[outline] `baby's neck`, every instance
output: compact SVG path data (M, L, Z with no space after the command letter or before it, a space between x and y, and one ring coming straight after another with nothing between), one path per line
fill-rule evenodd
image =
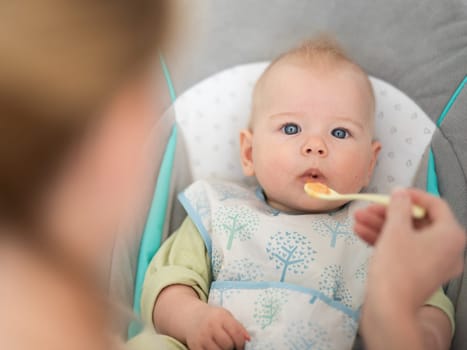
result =
M345 203L339 206L334 208L330 208L326 210L303 210L286 206L279 202L268 200L264 193L266 204L279 213L290 215L296 215L319 214L331 214L339 211L346 207L350 202Z

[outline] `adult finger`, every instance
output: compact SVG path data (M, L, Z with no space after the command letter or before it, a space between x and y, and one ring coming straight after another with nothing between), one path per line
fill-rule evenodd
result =
M383 219L386 215L387 208L385 205L377 204L371 204L363 208L361 208L355 211L355 214L359 213L360 214L364 213L368 213L372 215L377 215L382 217Z
M449 207L445 201L438 197L431 195L424 191L412 188L407 190L407 194L408 193L413 203L418 205L424 208L427 212L429 218L433 221L437 221L441 218L443 220L452 217L452 213Z
M386 215L387 207L383 205L379 204L372 204L370 205L363 210L365 210L374 214L380 216L384 218Z
M355 212L355 217L356 223L367 227L377 232L379 232L381 229L384 223L385 218L384 217L381 213L375 212L373 210L369 209L368 210L364 210Z
M359 223L355 223L354 228L354 232L364 241L368 244L373 246L376 242L379 236L379 232L376 231L370 228L365 225Z
M397 190L392 193L389 205L386 213L385 230L393 231L394 233L401 232L408 232L412 227L411 198L406 190Z

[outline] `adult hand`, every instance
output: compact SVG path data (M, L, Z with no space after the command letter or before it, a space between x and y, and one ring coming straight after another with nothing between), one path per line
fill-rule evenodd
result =
M463 252L465 248L465 232L457 222L446 203L442 200L418 190L411 189L396 192L392 195L391 202L387 209L381 206L371 206L356 213L355 231L363 239L376 247L368 269L367 293L362 311L361 322L361 331L368 349L426 349L424 328L420 321L420 311L425 302L441 284L461 273L463 266ZM411 213L411 204L418 204L427 210L426 218L422 220L413 220Z
M417 299L423 303L439 285L460 274L463 267L463 253L465 246L465 232L457 222L445 201L416 189L395 191L388 208L378 205L371 206L356 213L355 232L364 240L371 244L375 244L375 252L370 270L375 273L381 273L388 282L397 283L410 281L409 285L420 291L425 289L424 295L419 295ZM426 209L427 214L423 220L413 220L411 216L411 204L417 204Z

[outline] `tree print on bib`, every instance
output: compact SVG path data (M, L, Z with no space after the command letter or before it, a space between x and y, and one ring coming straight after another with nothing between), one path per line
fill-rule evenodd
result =
M254 304L255 304L254 314L253 316L257 324L263 329L269 326L278 320L283 307L287 301L288 294L285 290L277 289L266 289L260 293Z
M334 264L332 265L326 266L321 274L319 284L319 288L321 292L330 298L343 304L348 307L352 307L352 296L350 290L346 286L344 278L344 272L343 267L339 265Z
M353 244L358 241L353 231L353 222L348 212L348 208L344 208L344 209L331 213L324 215L311 222L311 227L319 234L324 237L329 237L330 241L330 247L335 248L338 241L342 240L349 244Z
M254 262L247 258L232 260L229 264L225 265L219 275L219 279L226 281L244 281L248 282L255 281L264 281L264 267L260 264Z
M187 199L196 213L204 220L210 213L210 204L208 198L204 189L199 187L194 188L190 188L183 193Z
M296 350L328 350L332 348L331 345L332 343L328 333L325 328L321 326L317 323L301 321L297 321L291 323L287 328L286 334L288 335L285 341L286 345L285 349Z
M245 206L239 206L219 206L213 216L213 222L212 224L214 229L223 235L226 236L227 240L225 247L229 251L236 240L243 241L251 239L258 229L259 221L258 215Z
M267 243L266 249L269 259L275 263L275 268L282 271L281 272L280 282L284 282L287 274L301 275L307 270L314 259L314 255L316 252L308 238L304 235L297 232L285 232L278 232L270 237Z

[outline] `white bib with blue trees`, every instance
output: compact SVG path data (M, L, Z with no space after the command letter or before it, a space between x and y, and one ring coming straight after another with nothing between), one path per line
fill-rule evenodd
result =
M261 190L256 191L233 183L197 181L178 197L202 236L211 259L212 281L208 303L226 308L245 326L252 338L245 349L315 349L351 349L357 331L359 311L363 301L367 266L372 250L353 233L353 212L359 204L351 203L334 212L319 214L289 214L278 211L267 205Z

